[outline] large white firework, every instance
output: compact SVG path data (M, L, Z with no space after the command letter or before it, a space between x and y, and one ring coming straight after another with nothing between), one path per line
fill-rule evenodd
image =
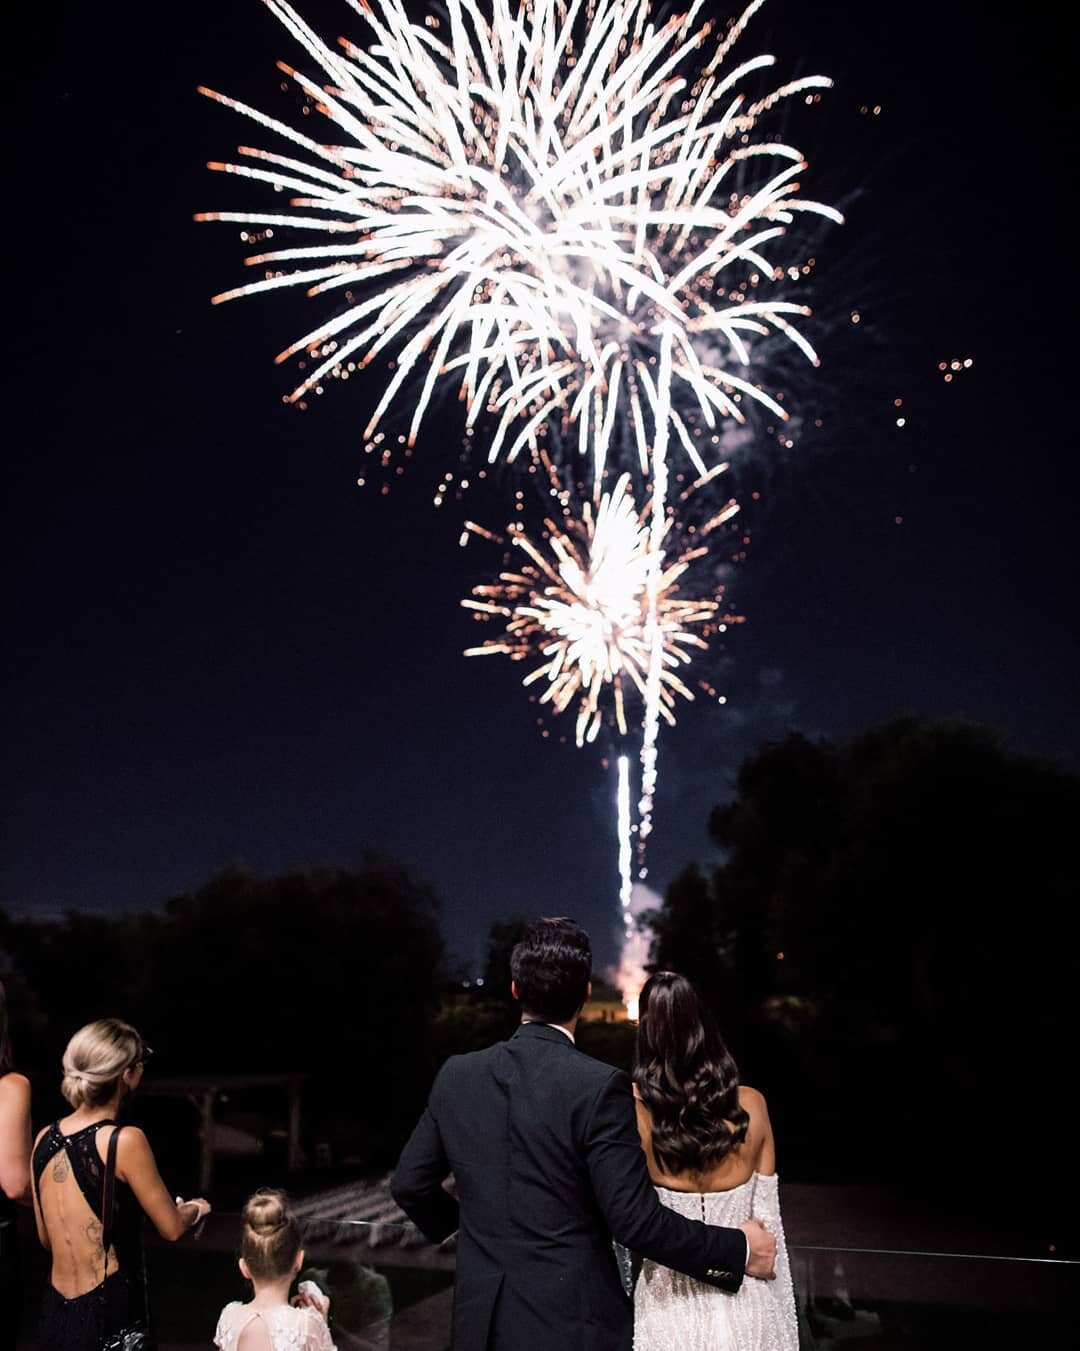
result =
M328 45L285 0L264 1L319 68L314 76L281 65L319 115L310 134L209 89L204 92L278 135L291 153L239 147L240 162L210 166L290 194L288 210L211 212L197 218L241 223L262 240L283 231L313 234L314 244L260 249L246 260L262 277L214 297L216 301L298 286L326 306L317 323L278 355L303 359L307 370L289 398L297 400L335 374L391 356L396 364L366 428L369 437L406 387L414 439L441 377L460 384L470 426L486 411L493 415L488 457L512 459L549 424L575 425L580 448L590 454L598 494L615 428L632 427L641 470L652 473L655 440L671 426L699 473L705 466L686 421L745 416L740 405L754 399L783 419L785 412L750 376L751 343L760 335L779 331L814 361L814 350L793 324L808 311L775 284L787 274L765 255L802 211L839 220L833 209L800 196L798 178L806 166L797 149L755 131L777 104L798 94L812 99L830 81L814 75L771 88L752 100L739 89L774 63L762 55L728 67L729 50L763 0L755 0L724 35L712 18L699 22L702 2L656 26L648 0L508 0L448 0L447 17L412 21L400 0L348 0L371 34L371 45Z

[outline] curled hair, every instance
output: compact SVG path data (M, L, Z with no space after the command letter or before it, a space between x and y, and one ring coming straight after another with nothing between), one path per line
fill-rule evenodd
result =
M0 1077L14 1070L14 1057L9 1034L9 1028L6 992L2 981L0 981Z
M739 1073L710 1012L686 977L670 972L658 972L649 979L641 992L633 1078L652 1119L652 1149L657 1162L667 1174L702 1173L714 1167L745 1140L749 1119L738 1098Z
M143 1058L144 1044L138 1032L130 1025L118 1019L106 1018L87 1024L74 1034L67 1045L62 1059L63 1073L61 1093L74 1110L82 1106L96 1107L110 1100L124 1071Z
M284 1191L263 1188L253 1194L245 1204L242 1215L243 1227L241 1242L241 1255L253 1279L274 1279L290 1273L301 1247L301 1235L295 1219L288 1210Z
M511 957L511 972L523 1010L536 1020L558 1023L567 1021L577 1013L587 998L592 967L591 945L588 935L572 920L565 918L541 918L530 923L521 939L514 948Z

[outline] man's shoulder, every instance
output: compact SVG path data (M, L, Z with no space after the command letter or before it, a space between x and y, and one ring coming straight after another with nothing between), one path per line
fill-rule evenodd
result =
M444 1062L438 1073L437 1080L451 1083L488 1069L505 1057L521 1053L529 1064L551 1066L552 1061L557 1065L558 1073L579 1081L584 1080L598 1085L612 1081L624 1083L629 1092L630 1079L623 1070L596 1059L567 1042L565 1046L552 1040L533 1039L526 1050L519 1041L509 1038L478 1050L452 1055Z
M471 1051L449 1055L436 1074L436 1082L456 1079L487 1067L504 1052L509 1043L503 1040L486 1047Z
M610 1081L625 1081L628 1087L630 1082L629 1077L623 1070L605 1061L598 1060L586 1052L580 1051L573 1059L574 1067L583 1075L598 1083Z
M564 1045L549 1040L548 1042L530 1045L527 1063L535 1073L546 1080L556 1077L576 1095L595 1096L607 1090L623 1087L628 1095L631 1091L629 1077L620 1069L595 1058L569 1042Z

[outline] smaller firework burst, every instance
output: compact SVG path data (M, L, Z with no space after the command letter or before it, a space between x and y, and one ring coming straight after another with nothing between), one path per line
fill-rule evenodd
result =
M466 651L469 656L501 655L536 663L523 680L525 686L546 682L540 700L559 714L576 706L576 739L579 746L594 740L609 713L623 736L628 732L627 704L636 697L645 702L652 651L649 632L651 551L649 503L639 510L632 493L630 475L623 475L595 508L586 500L579 518L546 523L546 538L537 543L518 526L508 530L509 545L527 557L519 571L503 570L494 583L478 585L462 604L484 621L501 623L501 633ZM721 615L722 587L696 598L682 592L692 564L709 552L701 545L664 553L674 529L670 516L661 535L656 611L662 649L659 712L670 725L675 723L676 695L692 701L694 694L682 677L694 651L706 650L709 638L732 616ZM507 541L468 521L465 530L503 544Z

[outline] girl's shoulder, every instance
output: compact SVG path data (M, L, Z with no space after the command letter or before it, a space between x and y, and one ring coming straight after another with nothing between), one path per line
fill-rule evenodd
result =
M221 1351L227 1351L232 1346L237 1334L237 1312L245 1306L239 1301L234 1301L229 1303L222 1309L218 1319L213 1339L214 1344Z

